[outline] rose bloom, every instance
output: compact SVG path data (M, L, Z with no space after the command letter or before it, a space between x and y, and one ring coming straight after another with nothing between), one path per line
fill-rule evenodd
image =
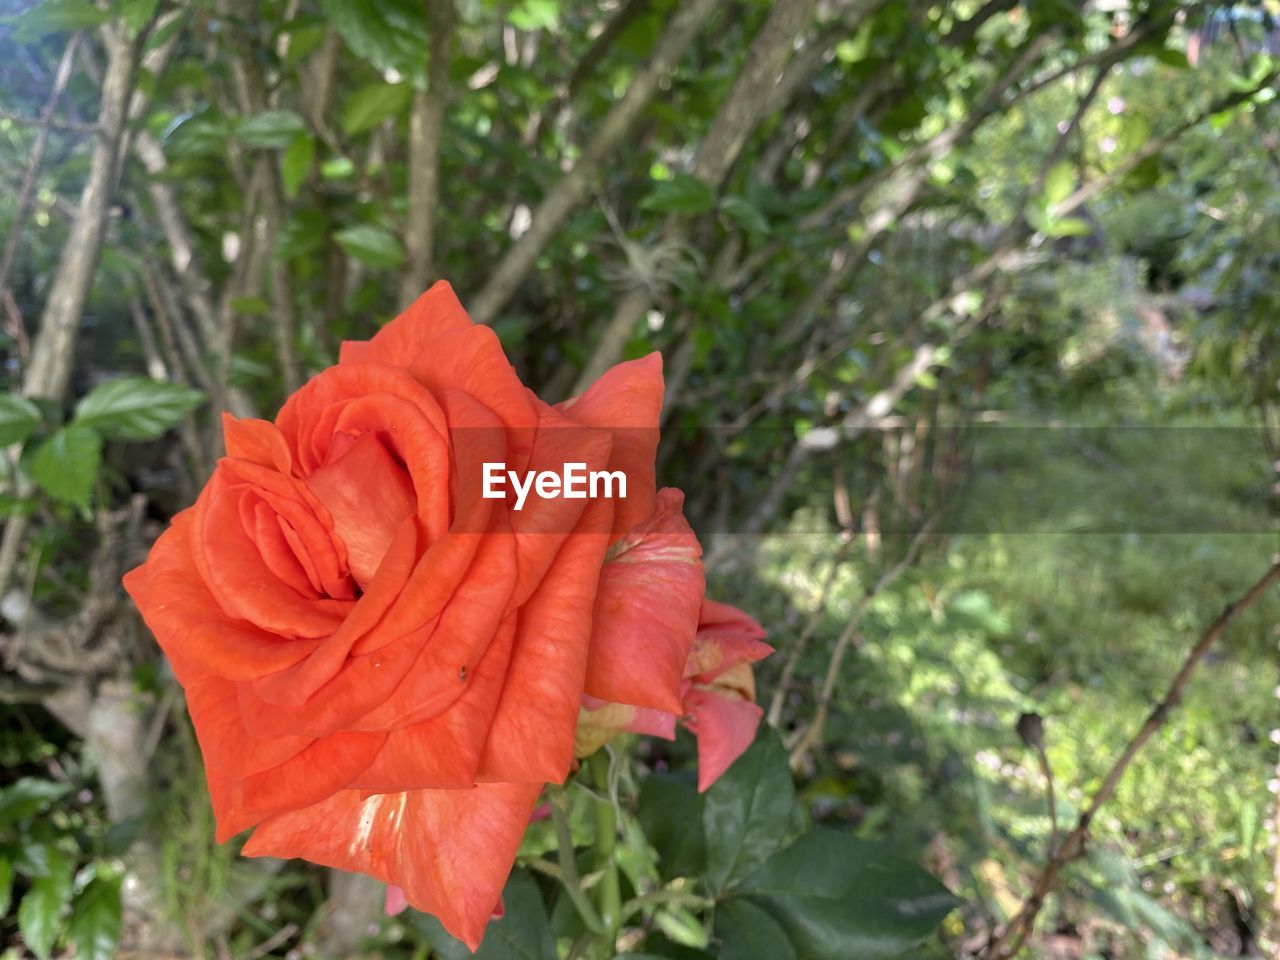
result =
M688 674L705 590L698 543L682 514L682 493L654 487L654 465L663 387L659 355L615 366L580 397L551 407L521 384L491 328L473 325L447 283L437 284L370 341L344 343L338 364L319 374L288 399L275 421L224 419L226 453L194 505L179 514L125 584L182 684L202 751L220 842L253 828L243 850L247 856L295 857L372 876L399 888L408 904L437 916L448 931L475 949L494 910L543 785L563 782L575 763L575 740L583 697L675 718L688 712L701 738L722 725L740 753L741 720L706 705L726 689L749 701L747 680L717 662ZM626 473L625 498L530 498L525 504L481 497L483 463L503 462L510 471L560 470L569 462Z

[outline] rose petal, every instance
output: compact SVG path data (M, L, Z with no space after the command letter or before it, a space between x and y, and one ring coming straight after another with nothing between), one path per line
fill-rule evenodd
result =
M300 857L323 865L370 874L382 882L401 886L409 905L438 917L446 930L475 950L479 945L515 859L516 852L542 788L540 784L503 784L482 785L467 790L425 790L365 796L358 790L343 790L309 808L276 816L261 824L244 846L244 856Z
M659 493L655 513L612 545L602 571L594 609L594 627L584 692L604 700L641 706L673 714L681 714L680 688L698 622L698 615L705 586L698 541L681 513L683 494L667 488Z
M702 792L709 788L752 743L763 712L755 703L705 689L695 687L686 694L685 703L689 714L686 724L696 735L698 755L698 791Z
M583 425L607 429L613 433L613 449L609 464L610 470L622 470L628 477L628 497L618 500L614 531L624 532L642 523L653 512L655 505L655 465L664 392L661 354L655 352L643 358L619 364L607 371L581 396L564 402L557 407L572 420Z
M425 340L442 332L473 325L448 281L437 282L399 315L375 334L370 341L344 341L340 349L340 364L374 361L406 364L419 355Z

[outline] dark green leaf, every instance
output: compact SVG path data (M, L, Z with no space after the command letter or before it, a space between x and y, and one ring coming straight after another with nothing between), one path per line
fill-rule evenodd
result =
M715 206L716 199L714 190L701 180L685 174L677 174L672 180L659 182L640 204L643 209L664 213L678 213L686 215L695 215L707 212Z
M526 872L519 870L512 874L503 893L504 915L500 920L490 922L479 948L473 955L464 944L449 935L434 917L417 914L417 924L427 936L437 954L447 960L549 960L557 955L546 912L537 884Z
M724 890L762 864L781 844L788 823L794 795L794 787L785 752L775 732L767 728L753 744L705 794L702 818L707 840L707 878L712 890Z
M354 53L382 71L393 67L406 75L423 73L427 59L425 6L413 0L322 0L320 5L326 19L339 34Z
M46 875L35 878L18 908L18 927L28 948L41 960L47 960L57 939L62 919L72 893L72 862L63 852L50 848L50 867Z
M937 880L883 845L831 830L817 829L805 834L741 883L739 890L770 912L786 932L799 957L809 960L845 960L850 957L874 960L898 956L928 938L958 902Z
M99 872L74 900L68 930L68 938L76 947L76 960L109 960L114 954L121 932L121 875L104 876Z
M0 447L25 441L40 423L42 418L39 408L27 398L12 394L7 394L0 398Z
M658 854L658 868L663 880L669 880L681 876L695 876L704 872L706 861L706 840L702 824L703 797L697 792L693 779L679 774L653 774L642 782L639 796L638 819L645 835Z
M315 210L301 210L287 221L277 236L274 256L280 259L288 259L305 256L324 247L328 226L328 221L324 214Z
M38 485L54 498L87 509L89 504L101 457L102 438L97 431L86 426L73 424L59 430L41 444L32 458L30 466L31 475Z
M398 239L389 230L369 224L361 224L345 228L336 233L334 238L341 247L358 260L375 267L393 268L398 266L404 261L404 251Z
M291 198L295 196L310 172L316 149L315 139L309 133L302 133L295 136L281 158L281 176L286 195Z
M180 384L137 377L122 377L102 383L82 399L77 406L73 425L91 427L105 437L126 440L147 440L157 438L180 423L184 417L204 399L204 393Z
M721 960L754 960L767 957L771 960L796 960L796 952L782 927L766 910L744 898L732 897L716 908L715 931L720 944L718 956Z
M0 917L8 916L12 898L12 891L14 875L14 870L12 862L4 856L0 856Z
M236 129L236 136L244 144L250 147L272 149L282 149L288 147L298 135L307 132L307 126L303 118L293 111L284 109L266 111L241 122Z
M345 104L342 121L344 131L349 135L354 135L373 128L388 119L406 111L413 97L413 90L408 83L389 84L380 82L362 88L354 93Z
M766 234L769 230L769 225L766 219L759 209L742 197L730 196L723 199L720 204L720 210L726 217L740 227L751 233Z
M70 784L32 777L24 777L0 790L0 827L29 819L44 810L54 801L66 795L71 789Z

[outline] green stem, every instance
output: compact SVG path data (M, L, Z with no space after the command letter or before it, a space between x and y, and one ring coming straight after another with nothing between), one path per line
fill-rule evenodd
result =
M602 936L607 932L590 900L585 894L577 869L574 846L568 815L568 790L559 789L552 792L550 805L557 838L560 879L567 893L587 928L594 934Z
M595 802L595 837L596 869L604 872L598 893L599 912L604 926L604 944L612 957L622 919L622 909L620 877L616 862L617 814L612 798L609 781L610 755L606 750L600 750L586 761L592 782L603 798Z
M635 914L649 907L666 904L671 904L701 910L707 909L715 904L715 900L687 891L664 887L636 897L628 902L623 908L623 920L625 921Z

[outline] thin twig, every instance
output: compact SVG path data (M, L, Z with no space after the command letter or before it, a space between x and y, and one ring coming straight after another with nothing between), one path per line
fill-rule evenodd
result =
M1205 655L1238 615L1265 595L1268 589L1280 580L1280 559L1236 601L1227 604L1190 649L1163 697L1148 715L1142 726L1117 758L1070 833L1062 840L1037 877L1030 894L1012 920L995 936L982 955L985 960L1007 960L1017 954L1032 932L1047 895L1053 890L1063 869L1084 855L1090 828L1102 806L1112 797L1129 766L1145 744L1167 721L1170 713L1181 700L1190 678Z
M858 633L859 626L874 598L890 585L915 563L924 544L936 528L940 514L935 512L921 527L913 537L903 557L865 590L833 650L829 661L813 719L796 737L790 756L791 767L795 769L802 765L810 752L820 741L839 677L843 659Z

